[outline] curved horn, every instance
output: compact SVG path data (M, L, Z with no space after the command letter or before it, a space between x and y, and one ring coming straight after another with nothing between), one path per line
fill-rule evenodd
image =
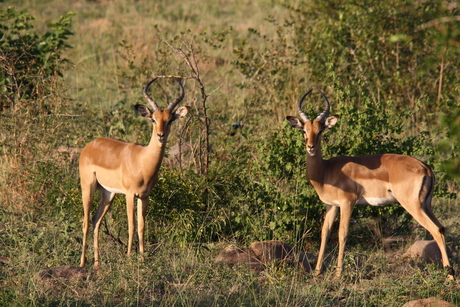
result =
M316 118L316 120L322 123L326 118L329 114L330 110L330 103L325 95L320 91L319 91L323 97L325 101L326 105L326 107L322 113Z
M169 104L166 109L170 110L172 111L176 106L179 102L181 102L184 97L185 94L183 85L182 84L179 79L176 79L177 83L178 82L181 89L181 93L180 93L179 97L177 97L175 101Z
M302 111L302 106L303 102L307 95L311 93L312 91L312 89L311 88L308 92L301 97L298 103L298 110L297 110L299 115L301 119L304 123L310 120L306 114Z
M152 107L154 112L155 111L159 109L160 109L158 105L148 94L148 89L151 84L156 80L159 78L157 77L156 77L153 79L148 83L147 84L143 90L143 94L144 96L150 104Z

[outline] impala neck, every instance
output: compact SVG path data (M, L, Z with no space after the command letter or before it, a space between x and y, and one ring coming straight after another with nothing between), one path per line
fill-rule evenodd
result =
M321 148L321 144L319 141L318 147L314 155L307 153L306 164L306 174L307 178L314 187L318 185L322 184L325 172L324 167L325 162L322 157Z
M158 171L161 166L162 161L164 156L166 145L166 139L165 139L163 144L160 144L160 143L157 139L156 135L153 133L149 144L145 147L144 148L143 163L144 167L150 168L150 166L152 170Z

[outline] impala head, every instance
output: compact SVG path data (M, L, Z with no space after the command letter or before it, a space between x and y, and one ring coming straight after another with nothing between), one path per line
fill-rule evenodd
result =
M314 120L310 120L308 116L302 111L302 106L303 102L307 95L311 93L312 89L305 94L301 97L298 103L298 112L300 119L296 117L291 116L287 116L286 118L290 125L295 128L299 129L304 132L304 136L306 144L307 154L313 157L320 149L320 145L322 133L326 130L332 127L336 124L338 119L336 116L332 116L328 117L330 110L330 103L325 95L321 92L320 92L323 97L325 101L326 106L323 112Z
M158 78L154 78L146 85L143 91L144 96L152 108L151 109L143 105L135 105L135 107L142 116L150 119L154 125L153 129L152 142L154 138L160 147L163 147L167 140L170 130L172 122L179 118L183 117L187 114L190 107L186 106L180 107L176 110L173 109L180 103L184 97L184 88L178 79L181 92L177 98L164 109L159 108L158 104L148 95L148 87Z

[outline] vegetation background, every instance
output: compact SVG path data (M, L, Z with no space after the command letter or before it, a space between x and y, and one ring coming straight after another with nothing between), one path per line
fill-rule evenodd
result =
M324 137L324 157L388 152L414 155L430 164L438 176L433 210L448 230L447 241L453 252L452 264L458 269L460 238L458 198L460 118L460 26L458 1L304 1L288 0L186 1L114 1L0 0L0 259L0 306L48 305L55 306L123 305L264 306L394 306L408 300L435 296L460 306L459 282L445 283L446 272L433 265L421 266L398 257L416 239L430 238L428 233L397 205L382 208L356 207L348 242L345 273L341 280L331 280L336 256L336 237L330 241L326 273L318 278L287 266L269 266L262 275L240 268L214 264L213 259L229 243L245 246L256 240L280 239L305 252L317 253L324 206L304 178L305 152L302 136L284 122L285 115L295 115L295 101L311 87L325 91L332 102L332 112L340 115L339 125ZM36 276L44 268L62 265L79 265L82 209L78 175L78 152L91 140L104 135L147 145L152 129L133 109L135 103L144 103L141 90L151 77L164 74L185 76L186 104L193 107L190 117L175 124L168 146L186 142L191 147L178 162L172 152L164 163L159 183L152 192L148 213L146 261L125 257L127 231L124 198L118 195L105 220L100 242L103 269L86 281L60 282L46 286ZM177 95L177 85L163 80L151 88L152 97L164 104ZM317 93L309 97L306 110L314 116L324 107ZM391 251L385 251L383 241L389 237L400 238Z

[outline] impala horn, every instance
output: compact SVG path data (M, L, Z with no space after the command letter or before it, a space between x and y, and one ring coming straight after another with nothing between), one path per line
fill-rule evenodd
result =
M157 77L156 77L150 81L145 87L143 91L144 96L150 104L153 109L153 112L161 108L158 105L148 93L148 89L153 82L159 78ZM181 102L184 97L185 94L183 85L181 83L178 79L176 79L179 84L181 91L181 92L178 98L173 102L169 104L166 108L167 109L171 111L175 108L178 103Z
M297 110L299 115L301 119L304 123L310 120L306 114L302 111L302 106L303 102L307 95L311 93L312 91L312 89L309 90L311 91L309 91L301 97L298 103L298 110Z
M176 79L177 83L178 82L181 89L181 93L180 93L179 97L177 97L175 101L169 104L166 109L170 110L171 111L176 107L179 102L181 102L184 97L185 94L183 85L182 84L179 79Z
M154 78L148 83L147 84L143 90L143 94L147 101L149 102L153 109L153 111L160 109L158 105L148 94L148 89L151 84L156 80L159 78L157 77L155 78Z
M329 114L330 110L330 103L325 95L320 90L320 92L324 99L326 104L326 109L325 107L324 111L315 119L319 122L323 123L325 119L326 119Z

